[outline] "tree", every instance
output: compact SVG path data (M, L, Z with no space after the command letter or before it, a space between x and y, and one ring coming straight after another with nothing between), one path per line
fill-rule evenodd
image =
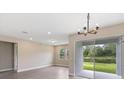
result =
M87 45L84 49L83 55L86 57L86 55L87 57L90 51L90 49Z
M98 46L94 49L96 50L95 55L96 56L104 56L104 52L103 47L99 46Z
M107 56L116 56L116 44L114 43L108 43L110 44L106 44L104 50L104 54Z
M84 47L83 53L84 57L88 57L93 56L95 55L96 57L105 56L116 56L116 44L114 43L110 43L106 44L102 45L104 46L98 45L96 46L92 45L88 45ZM95 51L94 52L94 50L95 50Z
M93 53L95 53L94 48L94 46L93 45L89 45L84 47L84 52L83 53L84 57L88 57L96 55Z

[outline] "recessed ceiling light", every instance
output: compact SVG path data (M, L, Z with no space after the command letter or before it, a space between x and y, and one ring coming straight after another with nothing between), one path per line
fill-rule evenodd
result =
M50 33L52 32L48 32L48 35L52 34Z
M30 37L29 39L32 40L34 38Z
M49 40L50 43L56 43L58 41L54 40Z
M52 40L51 43L55 43L57 41Z

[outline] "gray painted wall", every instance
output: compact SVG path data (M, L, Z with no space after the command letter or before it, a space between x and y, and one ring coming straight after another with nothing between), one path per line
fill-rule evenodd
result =
M8 70L13 69L14 65L14 44L13 43L5 42L0 41L0 71Z

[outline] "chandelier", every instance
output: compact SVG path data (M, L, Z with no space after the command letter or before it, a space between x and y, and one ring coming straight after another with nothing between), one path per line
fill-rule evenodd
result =
M97 30L99 30L99 26L97 25L93 28L95 29L90 29L90 13L88 13L87 16L87 26L86 26L81 29L79 29L78 35L82 35L83 34L85 36L87 36L87 34L97 34Z

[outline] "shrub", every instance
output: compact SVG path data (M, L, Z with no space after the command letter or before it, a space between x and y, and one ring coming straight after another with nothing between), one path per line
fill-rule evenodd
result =
M112 57L96 57L95 60L96 63L115 63L116 62L116 58ZM84 60L84 62L92 62L92 59L89 57L85 57Z

